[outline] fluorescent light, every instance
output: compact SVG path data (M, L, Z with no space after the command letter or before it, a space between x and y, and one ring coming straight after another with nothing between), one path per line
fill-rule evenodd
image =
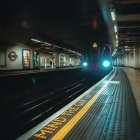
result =
M41 43L40 42L42 41L35 39L32 38L31 40L35 42Z
M116 47L118 47L118 40L116 40Z
M111 16L113 21L115 21L115 12L113 8L111 11Z
M31 38L32 41L39 43L44 43L42 44L40 45L42 46L51 46L52 44L45 42L35 39Z
M118 35L116 35L116 39L118 39Z
M125 46L125 48L129 48L129 46Z
M114 29L116 33L117 31L117 26L115 24Z
M44 44L48 46L51 46L51 44L46 42Z
M132 49L125 49L125 51L130 51Z

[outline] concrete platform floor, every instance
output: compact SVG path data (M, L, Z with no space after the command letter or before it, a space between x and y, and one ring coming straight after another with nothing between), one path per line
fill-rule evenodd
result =
M133 92L137 105L139 113L140 115L140 71L136 69L130 68L123 68L123 69L126 73L130 82Z

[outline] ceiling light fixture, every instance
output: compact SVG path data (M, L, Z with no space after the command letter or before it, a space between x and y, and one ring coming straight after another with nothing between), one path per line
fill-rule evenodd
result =
M32 38L31 40L38 43L42 42L42 41L35 39Z
M52 44L45 42L44 44L47 46L51 46Z
M113 21L115 21L116 17L115 16L115 9L111 9L110 12L111 10L111 16Z
M117 26L115 24L114 29L116 33L117 31Z

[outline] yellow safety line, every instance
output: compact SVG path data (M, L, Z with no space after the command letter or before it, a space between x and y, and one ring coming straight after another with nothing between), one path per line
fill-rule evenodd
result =
M104 89L108 84L107 82L92 98L78 113L66 124L50 139L53 140L62 140L70 131L77 123L84 115L89 109L97 99ZM116 73L116 69L114 73L109 80L112 80Z

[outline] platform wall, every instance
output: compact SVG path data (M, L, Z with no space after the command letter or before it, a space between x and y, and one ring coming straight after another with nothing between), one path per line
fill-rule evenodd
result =
M116 55L118 56L114 58L112 62L114 64L112 65L123 66L135 68L140 68L140 47L139 46L135 46L133 50L127 52L123 55Z
M54 57L52 55L46 54L42 52L40 52L40 67L43 68L44 67L45 69L45 65L48 67L50 67L50 61L51 57Z
M5 64L4 66L0 66L0 70L16 69L23 69L22 56L22 50L25 49L29 50L30 52L30 68L33 68L33 50L35 50L31 47L20 44L17 45L5 47L0 47L0 49L4 49L5 53ZM13 50L16 54L17 56L17 57L15 61L11 61L8 56Z
M50 61L53 57L54 59L54 66L59 67L61 67L60 62L60 55L65 56L66 60L64 67L65 66L79 66L80 64L80 59L78 58L70 57L68 54L62 53L49 54L44 52L39 51L39 49L35 47L30 46L21 44L18 44L16 45L0 46L0 70L20 70L24 69L23 64L23 54L22 54L24 49L30 51L30 67L27 69L33 69L34 67L34 65L33 52L38 50L39 52L39 68L43 68L50 67ZM9 58L10 52L12 52L16 53L16 59L14 61L10 60L10 56Z

